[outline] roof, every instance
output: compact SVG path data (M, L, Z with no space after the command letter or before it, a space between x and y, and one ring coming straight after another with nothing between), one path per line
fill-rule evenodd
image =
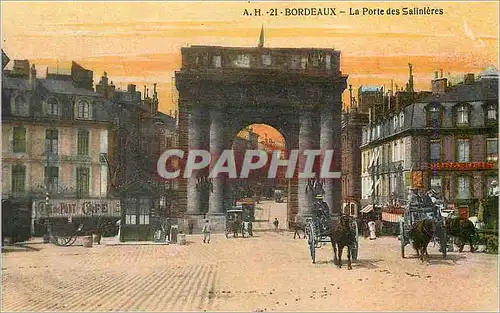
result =
M482 80L476 82L472 84L458 84L452 87L444 94L438 94L432 95L423 99L419 102L423 102L440 101L438 102L449 101L454 102L458 101L469 102L481 100L485 101L490 100L498 100L498 80Z
M23 90L31 90L31 85L30 87L29 79L21 77L15 77L4 75L3 74L2 83L2 88L8 89Z
M264 51L268 51L286 53L309 52L326 52L330 53L334 52L339 54L341 52L332 48L315 48L311 47L293 48L283 48L261 47L241 47L219 46L196 45L192 45L188 47L184 47L180 50L184 51L189 50L205 50L230 51L245 52Z
M177 124L177 123L175 118L165 114L161 112L159 112L158 111L157 116L164 124L167 127L175 128Z
M489 66L491 67L488 67L478 75L479 80L484 79L489 79L494 78L498 79L499 75L499 73L497 69L493 66Z
M44 87L49 91L55 93L63 94L80 95L100 97L102 96L98 93L85 89L75 87L71 81L58 80L48 79L39 79L40 84Z
M374 92L381 91L382 87L378 86L362 85L361 85L358 90L358 92Z

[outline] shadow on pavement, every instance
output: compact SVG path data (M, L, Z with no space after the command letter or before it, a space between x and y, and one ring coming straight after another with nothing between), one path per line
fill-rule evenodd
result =
M1 247L2 253L21 252L25 252L40 251L41 249L33 247L28 245L20 244L15 244L13 245L5 245Z
M429 261L428 263L432 265L458 265L460 261L466 259L466 256L462 254L447 254L447 258L443 258L442 254L429 254ZM405 257L408 259L413 259L420 262L419 258L415 253L414 255Z
M380 268L375 264L384 260L380 259L358 259L357 261L352 263L353 264L353 268L362 268L373 269Z

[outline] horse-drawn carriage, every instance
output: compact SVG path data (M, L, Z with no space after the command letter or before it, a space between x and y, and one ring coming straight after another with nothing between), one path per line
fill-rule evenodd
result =
M45 225L47 238L52 243L59 246L70 246L74 244L80 236L87 236L95 234L99 237L103 235L113 236L117 231L116 222L120 219L121 213L121 209L120 200L102 199L104 200L86 199L71 200L62 199L55 200L39 200L33 202L33 216L34 220Z
M342 218L350 225L346 225L345 229L351 233L348 234L349 242L350 255L353 261L357 260L358 256L359 240L357 222L349 216L331 216L328 205L319 198L317 198L313 207L313 216L306 219L305 227L305 231L313 264L316 260L316 249L321 247L323 243L330 242L333 244L341 238L333 238L334 234L334 230L339 224ZM334 247L334 253L335 251L335 245Z
M235 239L240 234L244 238L246 233L250 236L253 236L253 232L252 223L254 220L254 207L252 206L243 205L232 207L231 209L226 211L226 220L225 235L228 239L231 233Z
M410 232L415 224L420 221L427 220L432 220L435 226L435 230L432 235L433 239L439 244L443 258L446 258L447 250L447 244L448 240L445 227L444 220L439 211L436 205L431 205L425 206L421 204L411 203L404 208L404 217L399 221L400 234L401 256L405 259L405 246L410 243Z

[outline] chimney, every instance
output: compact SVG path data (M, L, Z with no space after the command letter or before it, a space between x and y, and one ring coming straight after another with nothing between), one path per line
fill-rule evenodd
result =
M438 71L435 71L434 74L434 79L438 79Z
M440 78L432 80L432 92L434 95L437 94L444 94L448 85L448 83L447 78Z
M101 83L103 86L107 86L108 85L108 81L107 72L104 72L103 76L101 78Z
M136 91L136 85L134 84L128 84L127 87L127 91L130 93L135 93Z
M169 116L173 117L172 116L172 109L170 109L169 112Z
M33 90L36 86L37 73L36 69L35 64L32 64L30 71L30 84Z
M349 85L349 91L350 99L349 106L350 108L353 104L353 96L352 89L352 85Z
M443 69L440 69L440 78L443 78Z
M414 83L412 71L412 64L410 63L408 63L409 69L409 78L407 86L407 90L405 91L412 92L414 91Z
M464 77L464 84L473 84L475 82L475 78L473 73L467 73Z
M30 72L30 65L28 60L14 60L14 64L12 72L18 76L29 78Z

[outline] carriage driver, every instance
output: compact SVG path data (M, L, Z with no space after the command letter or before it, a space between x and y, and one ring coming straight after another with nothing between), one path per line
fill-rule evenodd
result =
M329 218L329 208L327 203L323 201L323 194L319 194L315 196L316 202L314 206L315 212L314 212L319 220L321 221L321 225L322 225L326 228L322 230L325 231L328 224Z

